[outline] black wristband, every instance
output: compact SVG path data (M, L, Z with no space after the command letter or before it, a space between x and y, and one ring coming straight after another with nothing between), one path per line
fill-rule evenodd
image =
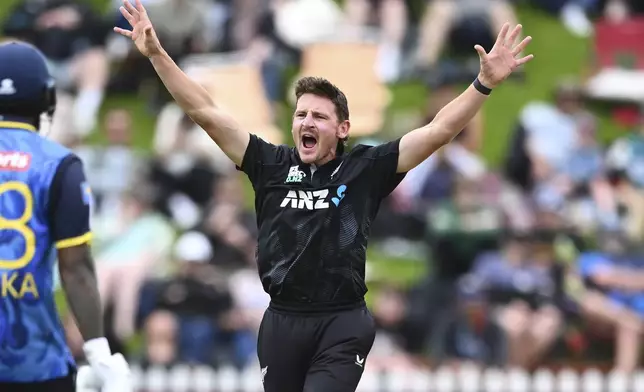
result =
M492 92L492 89L489 88L483 85L477 77L473 83L473 85L477 91L481 93L481 94L488 95Z

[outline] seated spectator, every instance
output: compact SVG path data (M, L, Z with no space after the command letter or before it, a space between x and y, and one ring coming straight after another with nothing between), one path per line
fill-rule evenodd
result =
M117 337L122 340L130 338L134 332L134 317L139 293L142 282L150 276L168 274L167 260L174 235L174 230L160 214L152 209L153 198L150 187L140 184L124 193L117 213L102 217L94 222L96 237L95 244L97 276L102 300L105 304L112 304L114 308L114 330Z
M483 131L482 126L482 118L479 113L450 144L446 145L415 168L409 172L401 184L395 191L396 196L400 202L402 198L406 204L430 203L434 201L440 201L452 195L456 175L471 180L477 180L482 178L487 172L486 164L477 152ZM426 115L423 121L423 125L431 122L437 113L448 103L459 94L454 85L449 84L440 88L432 94L427 106Z
M161 312L167 312L175 318L178 327L177 338L177 359L184 363L216 364L220 361L231 362L241 367L246 365L255 349L255 336L241 313L235 308L226 278L208 262L213 258L213 251L206 237L199 232L188 232L181 236L175 245L174 253L178 266L177 274L169 279L161 281L149 281L143 289L144 295L141 300L144 324Z
M13 9L4 26L2 34L31 42L43 52L49 62L50 70L60 90L77 91L71 126L77 136L85 137L95 128L109 73L109 64L104 48L106 36L109 31L108 26L87 6L76 0L23 0ZM69 123L60 124L62 130L68 132ZM64 139L67 135L61 134L54 137Z
M418 366L406 350L410 345L409 327L408 306L407 299L401 291L393 287L380 287L374 300L373 313L377 329L376 337L369 358L369 366L378 369L394 370L399 369L408 369Z
M379 41L380 45L376 68L377 74L384 83L396 82L400 76L403 57L403 42L407 28L407 6L404 0L382 0L378 1L358 0L350 0L345 3L347 21L351 26L360 29L363 37L367 35L365 30L372 23L373 15L376 10L381 32Z
M439 61L449 37L450 33L462 25L464 34L458 37L458 43L470 49L475 43L487 47L495 41L490 38L497 35L504 23L517 24L517 17L510 1L502 0L430 0L421 23L419 39L415 59L417 66L427 70L435 67Z
M245 268L255 264L255 255L257 230L255 216L245 208L244 201L240 196L243 192L240 175L236 174L220 179L215 186L213 197L203 216L203 220L200 225L201 229L207 236L214 248L218 250L217 255L213 262L220 268L231 271L241 268Z
M515 137L510 148L511 154L506 164L506 169L509 179L517 185L527 190L531 190L534 186L558 174L570 159L577 144L579 128L595 122L594 116L586 110L582 97L582 89L576 82L569 80L564 80L558 83L554 96L554 103L540 102L532 102L526 105L520 115L519 122L515 131Z
M533 193L537 205L541 208L549 208L553 210L558 210L577 228L585 232L590 232L599 227L613 227L618 224L617 211L612 191L605 175L604 155L596 138L594 125L589 121L586 126L582 125L577 130L574 145L568 157L562 162L562 166L554 171L537 184Z
M153 148L156 155L163 160L167 159L171 160L173 156L181 154L191 155L197 160L202 160L216 172L222 174L226 174L234 171L234 166L220 148L210 138L207 133L192 121L181 109L176 103L169 103L162 109L157 118L153 142Z
M187 56L198 53L206 53L210 50L209 29L209 17L212 2L208 0L147 0L145 6L151 20L158 26L155 30L165 49L175 62L179 63ZM118 55L125 58L119 65L117 72L112 82L112 86L115 90L130 92L144 86L146 89L142 90L153 109L157 110L170 100L170 96L157 79L153 69L147 63L147 59L139 54L136 50L132 51L130 46L125 46L123 38L116 38L110 46L114 48L120 46L128 48ZM116 25L122 28L131 29L128 22L118 12L117 16ZM144 81L149 83L141 85Z
M150 172L150 180L158 189L158 207L176 223L181 229L191 229L199 222L201 212L209 203L214 185L218 176L235 170L233 164L203 130L194 124L190 118L186 116L176 104L170 103L163 110L157 121L157 128L155 132L154 147L156 154Z
M644 263L639 255L634 254L623 233L605 233L600 237L601 249L597 252L587 252L581 255L577 262L579 273L584 282L586 291L579 299L580 306L592 323L607 323L615 328L615 352L614 367L616 371L630 372L634 371L638 365L641 340L643 329L642 317L644 310Z
M638 16L644 15L644 3L637 0L599 0L599 9L603 11L603 15L610 21L618 23L624 21L629 18L637 15Z
M615 140L610 146L606 155L606 167L608 177L612 186L612 194L616 208L620 215L620 225L631 240L640 241L644 236L644 120L639 124L639 129Z
M589 16L594 14L598 9L598 0L531 0L535 5L554 15L558 15L564 25L569 32L579 37L588 37L593 31L593 23L589 20Z
M130 113L124 109L113 109L106 113L104 127L106 145L90 145L82 144L70 146L83 162L86 175L91 186L94 199L93 214L100 215L104 212L108 213L118 210L118 203L126 189L142 174L146 163L136 150L132 146L133 125Z
M143 332L145 349L144 348L142 366L164 366L168 367L175 364L179 358L177 339L179 335L177 319L174 314L168 311L157 311L149 316L145 321Z
M562 324L562 314L558 307L562 292L560 270L554 263L552 244L546 239L538 239L528 242L525 238L516 237L506 240L501 251L481 254L476 260L472 270L462 281L462 289L468 294L478 293L492 306L496 321L505 332L508 343L508 365L513 366L529 367L536 364L551 346L559 335Z
M306 45L335 37L342 26L342 12L338 4L329 0L271 0L263 2L269 5L259 16L255 32L245 49L248 60L261 68L263 86L266 96L273 108L272 113L276 120L281 106L284 99L284 87L287 83L285 71L290 67L295 67L299 65L302 50ZM240 31L241 25L233 26L233 30Z
M270 296L265 292L260 279L258 279L256 268L243 268L232 273L229 278L229 285L235 306L240 312L246 323L255 334L258 335L261 322L265 311L268 307L270 302Z

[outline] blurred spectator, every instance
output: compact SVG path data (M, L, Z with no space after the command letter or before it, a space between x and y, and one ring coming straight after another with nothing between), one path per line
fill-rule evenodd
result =
M23 0L14 8L5 23L3 30L5 35L31 42L43 52L49 62L51 73L55 79L60 90L77 92L73 110L72 128L76 134L82 137L86 136L94 129L108 79L109 66L104 47L108 26L86 5L74 0ZM60 131L52 132L51 136L60 140L66 138L70 123L59 119Z
M150 179L157 188L157 206L177 224L181 229L190 229L198 223L201 213L210 201L211 195L218 176L234 170L234 166L226 156L204 131L197 126L176 105L171 103L164 109L159 118L155 135L155 149L157 154L152 163L150 173Z
M551 346L559 335L562 324L562 314L558 307L562 298L562 272L555 263L552 242L549 238L537 238L529 242L520 237L507 239L501 251L482 254L478 257L471 272L462 282L462 288L467 294L480 293L492 307L491 311L500 327L504 330L507 336L509 352L508 359L510 366L528 367L536 364Z
M642 117L638 128L627 135L617 138L610 146L606 155L608 169L612 178L616 181L621 180L629 182L639 189L644 189L644 117Z
M210 138L207 133L193 122L174 102L167 104L158 115L154 135L154 151L158 158L165 160L172 160L174 156L183 154L191 156L196 160L201 160L213 170L224 175L234 171L234 165L218 146Z
M373 314L377 327L377 335L369 359L369 365L377 368L396 369L410 369L416 365L407 350L414 342L410 341L410 320L407 299L403 293L395 288L386 286L380 288L374 302Z
M379 35L380 48L376 68L377 74L384 83L394 82L399 78L403 59L403 42L407 28L407 7L404 0L350 0L345 3L347 21L352 27L364 30L371 25L373 14L377 11L381 33ZM366 31L360 31L363 37L367 35Z
M148 3L146 9L151 20L155 21L155 26L159 26L155 30L163 44L166 51L177 61L187 54L207 51L205 35L207 30L206 19L209 2L208 0L159 0Z
M284 98L284 87L287 83L285 76L288 67L298 66L302 49L309 44L337 37L344 19L340 7L331 0L269 0L270 7L261 15L255 34L252 38L247 49L247 53L249 60L261 67L263 82L267 98L273 104L275 115Z
M621 223L627 234L632 239L638 241L644 237L644 121L641 121L638 130L616 140L612 143L607 152L606 159L607 173L613 187L614 202L617 210L620 214Z
M175 245L174 254L178 269L177 274L168 280L147 282L143 292L141 313L148 328L152 317L159 317L158 312L164 312L163 323L168 330L172 319L175 319L177 332L177 357L182 362L208 364L214 364L221 360L231 361L241 367L245 366L255 349L255 336L243 315L235 307L225 278L207 262L213 257L213 251L206 237L197 232L188 232L181 236Z
M201 230L206 234L214 248L218 250L214 263L219 267L228 270L233 270L246 267L250 265L254 265L257 236L256 221L254 214L247 211L244 205L244 200L240 196L243 190L240 175L236 174L219 180L214 189L214 194L210 204L203 215L204 219L201 225Z
M115 211L123 193L143 172L147 163L132 146L132 119L129 112L124 109L113 109L108 112L105 117L104 129L106 141L105 145L90 145L82 144L77 146L69 145L83 162L86 175L91 186L94 199L93 214L98 215Z
M101 297L105 304L114 305L114 331L119 339L129 339L134 331L134 318L138 295L142 281L147 277L153 275L161 276L168 273L167 259L174 235L174 231L167 221L157 212L152 209L153 196L150 187L143 184L138 184L123 194L118 213L103 217L93 224L97 234L95 247L97 272Z
M144 366L170 366L176 364L180 358L178 352L178 342L179 330L178 321L172 312L159 310L153 313L146 319L143 331L144 333L144 350L142 364Z
M587 290L582 296L579 301L584 313L590 317L591 322L607 323L615 328L615 351L614 368L619 371L629 372L636 369L639 359L641 336L643 332L642 315L644 311L644 261L639 253L634 253L625 236L619 233L612 232L603 234L600 238L601 247L599 251L585 253L580 256L578 262L578 269Z
M514 25L518 23L512 4L505 0L429 0L420 28L420 33L417 51L415 57L416 65L425 69L431 69L436 66L450 37L450 33L460 27L458 44L470 48L475 44L480 44L485 47L494 42L494 39L484 41L483 37L495 37L505 22Z
M173 60L178 63L191 54L208 52L211 48L211 31L218 27L208 23L217 21L212 16L214 4L211 0L148 0L144 2L150 19L155 23L157 33L165 49ZM146 87L141 92L147 97L152 108L156 110L168 101L170 97L165 88L160 84L152 67L147 63L147 59L143 57L136 51L131 50L129 43L121 37L113 38L111 48L119 56L124 58L111 82L112 89L119 91L135 91L142 87ZM116 25L123 28L131 29L128 22L118 13ZM117 49L121 45L127 49L123 50Z
M576 132L574 144L567 158L563 159L562 166L536 185L534 191L534 196L538 206L560 212L569 219L572 224L582 230L588 232L600 227L614 227L619 223L613 194L605 174L604 154L596 138L595 126L588 118L586 122L581 122Z
M468 220L472 223L472 227L467 227L457 224L447 224L452 230L455 226L465 230L473 230L476 225L473 220L468 218L478 216L483 218L474 220L487 223L487 229L500 227L507 218L511 227L519 229L528 227L531 223L532 217L521 194L511 187L499 176L488 169L485 162L478 152L484 134L482 115L478 114L450 144L443 147L418 166L410 171L401 184L394 192L395 203L416 212L425 211L427 206L438 212L430 214L435 218L445 212L453 216L457 215L461 217L452 221L464 222ZM434 93L428 104L427 116L422 124L429 123L442 107L458 95L456 88L450 84L441 88ZM437 229L445 219L433 219L427 223Z
M599 0L531 0L534 4L554 15L558 15L566 28L573 34L580 37L588 37L593 31L593 27L592 23L589 19L589 15L593 14L597 9Z
M621 22L633 16L644 14L644 3L638 0L599 0L599 8L603 10L603 15L609 20L613 22Z
M402 198L412 199L417 203L423 201L427 202L443 200L452 194L455 177L460 176L472 180L481 179L487 172L486 164L477 153L483 133L482 124L482 114L478 114L467 126L451 143L435 153L409 173L395 192ZM422 125L430 123L438 112L448 103L458 95L458 90L454 85L449 84L436 90L429 99Z
M252 268L244 268L232 273L229 278L229 285L235 306L243 317L250 330L257 336L264 313L270 302L270 296L265 292L261 282L258 278L256 269Z
M272 2L272 11L274 16L275 30L278 37L292 47L300 49L309 44L336 37L344 21L344 16L339 6L331 0L277 0Z
M536 102L530 103L522 110L510 149L510 154L506 163L506 173L513 182L525 189L529 189L559 173L570 159L577 143L579 128L587 126L594 123L595 119L585 108L582 98L582 88L575 81L565 80L559 83L554 93L554 103Z
M244 50L249 49L253 41L261 29L262 19L272 6L273 8L276 3L280 3L280 0L240 0L232 1L226 0L223 2L231 4L231 13L232 19L230 23L230 34L231 42L229 46L233 50Z

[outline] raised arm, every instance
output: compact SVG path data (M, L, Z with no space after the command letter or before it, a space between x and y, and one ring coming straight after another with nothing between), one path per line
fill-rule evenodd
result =
M516 68L532 59L532 54L516 60L516 58L525 48L531 40L529 36L514 47L514 43L521 32L522 26L518 24L508 36L510 24L505 24L499 34L492 50L488 54L480 45L474 46L480 57L481 69L477 80L463 93L443 108L429 124L414 130L403 136L400 142L399 158L397 169L399 173L407 172L417 166L442 146L450 142L472 119L481 108L489 96L490 91L504 81Z
M208 92L198 83L190 78L179 68L162 47L155 32L145 9L140 0L136 0L136 7L127 0L124 0L120 11L132 26L132 31L114 27L116 32L132 39L140 52L150 59L155 70L166 87L177 103L193 121L205 130L212 139L236 165L240 166L250 139L249 133L242 130L236 121L229 115L217 107Z

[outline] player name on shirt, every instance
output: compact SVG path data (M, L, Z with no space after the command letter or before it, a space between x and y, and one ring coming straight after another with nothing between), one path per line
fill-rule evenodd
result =
M38 289L34 275L30 272L23 273L19 271L14 271L12 272L4 272L0 274L0 297L4 298L25 299L39 299L40 295Z

